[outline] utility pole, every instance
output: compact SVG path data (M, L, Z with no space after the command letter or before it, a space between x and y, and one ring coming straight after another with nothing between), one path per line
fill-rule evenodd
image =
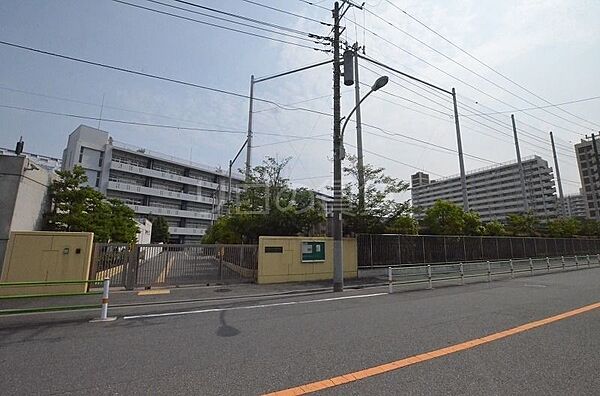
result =
M559 167L555 145L553 137L553 133L554 132L550 131L550 137L552 148L555 167L559 194L559 205L560 215L564 217L566 215L565 211L564 198L562 184Z
M463 201L463 209L465 212L469 211L468 197L467 193L466 176L465 172L464 161L460 128L458 113L456 93L455 88L452 88L452 93L454 113L455 125L456 129L458 150L460 171L461 182Z
M360 96L359 69L358 60L358 52L360 48L357 42L354 45L354 67L355 101L356 108L355 112L356 122L357 156L358 174L359 212L363 211L365 204L365 189L364 166L363 154L362 131L361 113L360 104L361 99Z
M251 159L252 137L252 118L253 114L254 84L255 83L254 79L254 75L251 75L250 86L249 103L249 107L248 124L246 146L247 144L246 153L246 169L245 173L246 181L248 181L250 176L251 170Z
M524 203L525 212L529 212L529 205L526 192L526 186L525 182L524 171L521 159L520 151L519 146L516 126L514 114L511 114L511 118L514 138L517 159L519 170L520 179L522 192Z
M343 261L342 238L342 193L341 189L342 171L341 160L342 162L341 127L341 117L340 60L339 52L340 38L340 10L339 3L335 1L333 13L334 24L333 29L333 91L334 119L333 131L334 181L333 185L334 195L334 204L333 208L334 222L333 232L334 244L333 265L334 263L333 286L333 292L339 292L343 291Z

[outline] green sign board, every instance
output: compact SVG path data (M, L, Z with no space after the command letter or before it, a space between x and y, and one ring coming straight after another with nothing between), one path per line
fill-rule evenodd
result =
M303 241L302 244L302 262L314 262L325 261L325 241Z

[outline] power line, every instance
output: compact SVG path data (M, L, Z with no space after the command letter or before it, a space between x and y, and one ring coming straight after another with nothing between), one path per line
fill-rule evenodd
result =
M255 1L247 0L241 0L241 1L255 5L261 7L289 15L297 17L303 19L321 24L327 26L332 26L332 24L308 17L304 15L298 14L285 10L270 6ZM179 0L174 0L177 1Z
M488 115L503 114L533 110L546 108L553 107L559 107L564 105L583 102L600 99L600 96L596 96L592 97L586 98L581 99L568 101L560 103L547 105L543 106L532 107L507 111L501 111L486 113L472 114L470 115L479 116Z
M6 105L0 104L0 108L10 109L57 116L98 121L128 125L178 130L187 131L209 132L214 133L239 134L245 135L248 132L244 130L222 129L190 127L176 125L150 123L108 118L103 118L72 113L57 112L30 108L17 106ZM296 135L291 135L269 132L253 132L260 135L284 137L287 138L306 138L306 136Z
M131 3L121 0L111 0L114 2L133 7L157 13L202 24L209 26L234 32L278 42L315 50L319 50L311 46L280 39L246 31L230 27L228 27L197 19L171 13ZM307 41L313 42L315 41L303 37L299 37L284 33L258 27L254 27L246 24L238 23L239 24L281 35ZM230 22L234 24L238 22Z
M76 62L105 68L131 74L182 85L227 95L245 99L250 99L248 95L238 93L222 89L210 87L204 85L188 82L181 80L133 70L121 67L74 57L53 52L38 49L22 45L0 40L0 44L11 47L51 56ZM291 108L287 108L276 102L270 100L254 97L253 100L271 104L279 107L285 110L298 110L325 115L331 115L326 113L315 110L299 107Z
M521 96L503 87L491 80L459 62L450 57L416 37L415 36L400 28L391 22L367 9L366 11L370 14L416 41L455 64L459 66L507 93L512 95L531 105L536 105L536 104ZM589 128L548 111L544 110L548 113L569 122L584 128Z
M404 52L426 64L434 69L455 80L492 99L509 107L517 109L513 105L486 92L472 84L458 77L447 72L441 68L429 62L423 58L403 48L386 38L359 24L358 26L361 27L374 36ZM557 128L565 130L580 136L580 133L577 132L563 126L557 125L525 112L524 113L531 117L547 123ZM361 55L362 58L372 62L376 61Z
M231 16L243 20L282 30L304 36L309 36L311 33L292 28L265 21L225 12L206 7L212 12ZM255 26L251 25L225 18L209 14L183 7L181 7L155 0L145 0L145 1L180 10L216 19L238 24L245 26L253 27Z
M453 42L440 33L430 27L418 19L396 5L389 0L384 0L398 10L425 28L474 60L496 74L532 95L548 104L552 103L540 96L498 71ZM558 108L562 111L574 117L600 127L599 124L585 119L563 109Z

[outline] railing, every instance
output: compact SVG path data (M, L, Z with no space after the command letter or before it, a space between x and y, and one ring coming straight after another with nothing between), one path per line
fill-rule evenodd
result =
M114 318L108 318L108 311L110 279L106 278L101 280L72 280L50 281L31 281L9 282L0 282L0 288L9 287L30 287L68 285L78 285L103 284L103 291L83 292L50 293L15 294L13 295L0 295L0 300L11 300L33 298L41 298L64 297L88 295L103 295L100 304L72 305L65 305L7 309L0 309L0 315L20 314L46 312L97 308L101 308L100 318L94 321L105 321L114 320Z
M523 273L533 276L537 272L550 272L554 270L563 270L584 267L600 266L600 254L592 256L588 255L582 256L533 258L502 261L484 261L480 262L414 266L394 267L388 267L388 291L392 294L394 285L426 284L428 289L432 289L435 282L458 282L463 286L468 279L483 279L489 283L496 277L504 275L513 278L519 274ZM594 262L592 265L592 257Z

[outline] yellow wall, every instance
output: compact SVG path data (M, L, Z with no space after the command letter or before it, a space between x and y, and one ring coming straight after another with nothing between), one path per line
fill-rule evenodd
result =
M304 281L327 280L333 279L333 239L324 237L282 237L260 236L259 241L258 270L258 284ZM355 238L344 238L343 244L344 278L357 278L357 243ZM302 262L302 241L325 241L325 262ZM283 253L265 253L265 247L283 247Z
M83 232L18 232L11 232L4 261L0 282L45 281L72 280L88 280L92 252L93 238L93 233ZM0 287L0 295L69 293L83 292L87 291L87 284L9 287Z

